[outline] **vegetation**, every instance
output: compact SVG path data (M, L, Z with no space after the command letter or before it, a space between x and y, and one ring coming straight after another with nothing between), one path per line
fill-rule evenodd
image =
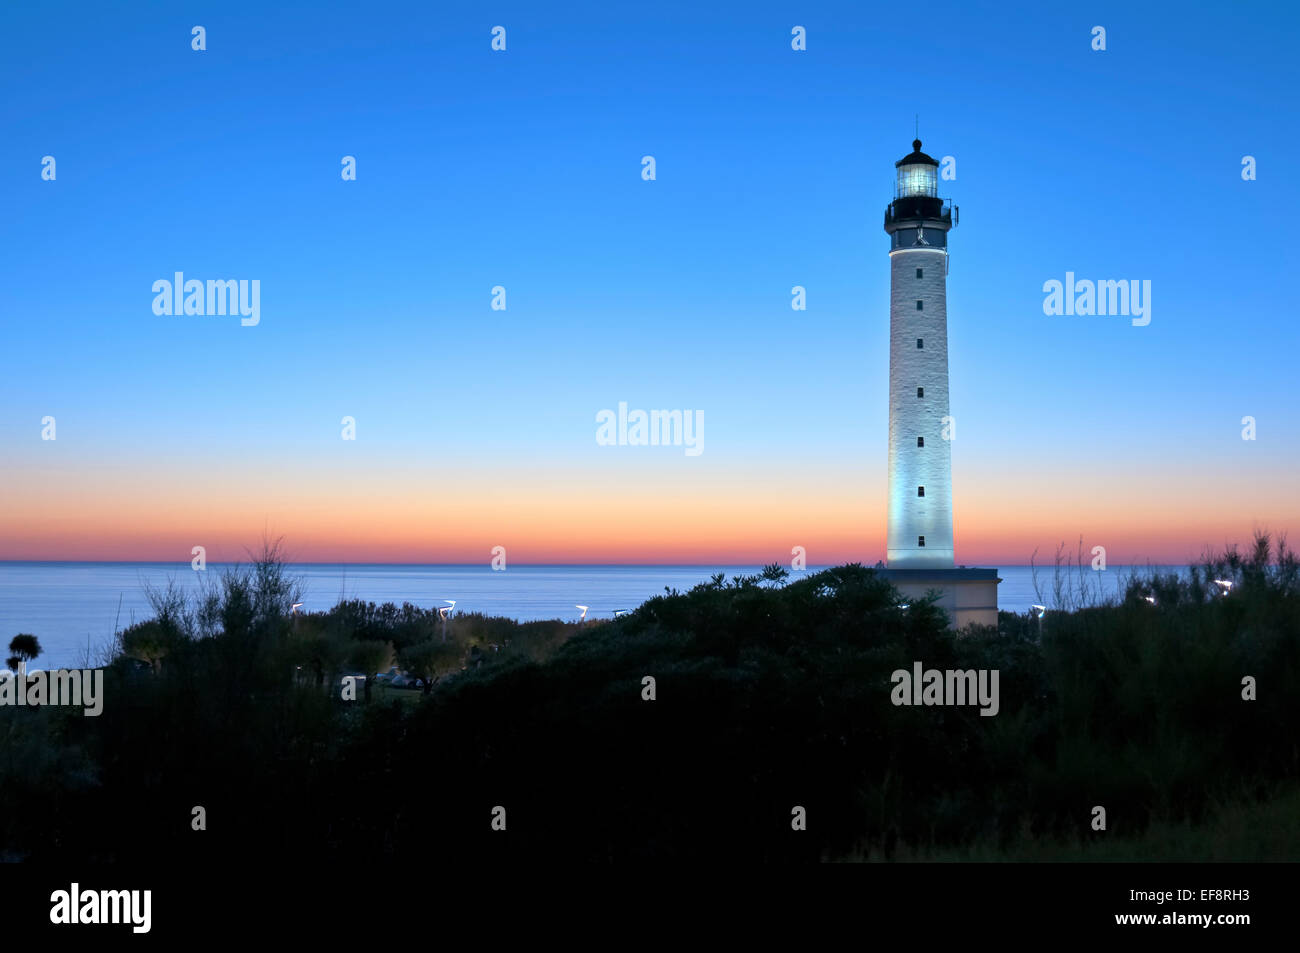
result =
M22 670L27 662L31 661L38 657L42 651L39 641L34 635L19 633L12 638L9 645L10 656L6 659L8 667L15 672Z
M104 714L86 719L79 709L0 708L0 855L10 858L112 860L234 858L252 847L296 858L434 858L445 863L505 856L550 860L778 860L1116 857L1147 850L1146 859L1247 859L1297 854L1300 829L1287 823L1262 840L1249 823L1294 805L1300 785L1300 573L1294 553L1262 536L1249 552L1212 556L1183 576L1137 575L1109 605L1051 612L1042 620L1002 612L998 626L952 634L934 604L902 598L870 569L852 564L787 581L779 566L729 581L720 575L684 593L671 590L610 623L519 622L471 614L442 620L435 610L345 600L326 613L293 614L298 588L273 545L189 604L172 589L151 593L156 617L126 630L106 675ZM889 675L918 661L933 669L998 669L1001 711L989 719L972 707L895 707ZM338 686L349 671L374 677L394 664L413 681L406 705L390 689L345 702ZM210 837L189 830L191 808L206 807ZM490 831L490 811L507 808L508 837ZM1090 829L1093 806L1106 807L1108 831ZM808 830L790 830L795 805L807 809ZM1247 676L1257 681L1256 700L1242 700Z

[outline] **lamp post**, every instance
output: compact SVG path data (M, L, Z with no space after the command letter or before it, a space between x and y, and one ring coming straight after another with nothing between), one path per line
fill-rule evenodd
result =
M442 640L445 644L447 636L447 621L453 612L456 604L456 600L442 600L448 604L438 609L439 617L442 623Z
M585 605L575 605L575 608L581 609L582 611L579 622L581 623L585 622L585 618L587 614L589 607Z
M1035 615L1038 621L1038 633L1041 641L1042 635L1043 619L1046 612L1046 606L1034 604L1030 608Z

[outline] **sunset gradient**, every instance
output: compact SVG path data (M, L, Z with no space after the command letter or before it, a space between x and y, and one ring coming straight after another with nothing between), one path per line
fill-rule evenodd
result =
M934 3L933 55L953 80L942 98L910 98L898 81L917 70L913 49L885 39L896 17L847 3L799 13L784 7L575 9L560 14L511 3L484 15L417 4L367 18L245 4L203 15L82 6L66 25L17 7L2 13L0 59L6 139L0 170L6 212L0 351L0 560L179 560L202 544L210 561L238 559L269 535L299 562L487 563L498 544L514 563L788 563L795 545L816 565L885 558L889 260L880 218L918 113L927 152L956 158L957 178L940 185L962 208L947 283L957 563L1017 566L1067 545L1105 546L1110 563L1179 563L1262 530L1300 530L1300 423L1296 390L1295 244L1278 239L1263 256L1249 236L1300 199L1289 30L1246 30L1249 10L1220 9L1215 29L1177 12L1102 3L1090 15L1110 30L1105 54L1089 49L1091 21L1029 4L996 23L966 5ZM1152 281L1152 320L1043 314L1043 283L1066 274ZM151 284L178 271L200 279L260 279L261 319L153 314ZM597 445L597 413L619 405L703 412L704 449ZM791 17L808 28L808 51L790 51ZM192 18L208 28L208 51L189 49ZM488 48L493 24L509 27L508 52ZM357 157L357 181L340 180L340 158ZM40 179L42 156L58 158L57 180ZM1258 180L1241 179L1242 156L1257 157ZM656 156L657 180L641 179L641 156ZM793 286L807 288L807 311L790 309ZM489 306L496 285L509 290L505 312ZM344 416L356 419L356 441L340 439ZM44 417L57 419L57 440L42 440ZM1256 419L1257 439L1241 439L1245 416Z

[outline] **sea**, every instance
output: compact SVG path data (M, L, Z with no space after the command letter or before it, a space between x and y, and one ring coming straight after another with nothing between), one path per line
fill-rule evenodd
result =
M488 565L298 564L288 570L301 581L303 612L325 611L344 599L414 604L426 608L442 608L454 601L454 611L504 616L523 621L558 618L577 621L587 605L587 619L610 619L616 610L631 609L668 589L684 591L722 571L729 578L756 573L762 567L741 565L513 565L495 572ZM146 594L147 587L164 587L170 582L197 595L204 576L211 584L226 566L210 562L205 572L194 571L189 563L0 561L0 650L6 649L13 634L26 633L37 635L44 653L29 665L29 670L77 666L87 657L94 659L109 645L114 632L153 616ZM1037 568L1041 593L1035 590L1031 566L1000 567L999 606L1006 611L1026 612L1033 603L1052 607L1052 566ZM1121 594L1132 567L1115 566L1100 573L1085 569L1089 591L1094 598ZM1171 567L1139 567L1144 570L1176 571ZM0 668L7 653L0 651Z

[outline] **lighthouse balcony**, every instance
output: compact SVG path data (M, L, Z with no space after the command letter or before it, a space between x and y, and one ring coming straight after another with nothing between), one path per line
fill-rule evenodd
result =
M896 199L885 209L884 226L887 231L906 222L914 222L919 220L940 222L949 227L956 225L957 208L949 200L927 196L912 196Z

